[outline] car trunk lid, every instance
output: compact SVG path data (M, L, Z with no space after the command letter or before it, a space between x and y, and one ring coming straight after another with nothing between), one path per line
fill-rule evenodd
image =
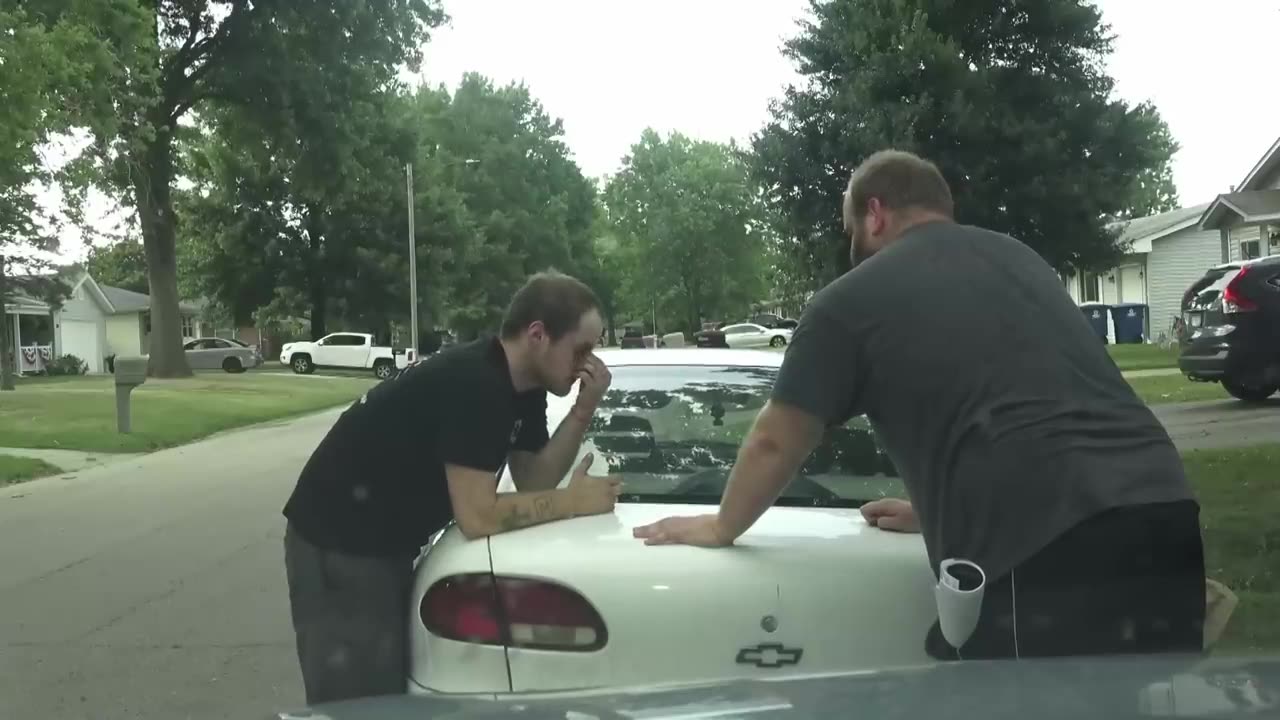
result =
M649 547L633 537L632 528L669 516L714 512L708 505L619 504L614 514L580 518L491 537L490 549L494 575L548 579L573 589L596 608L608 628L608 644L596 652L551 652L511 648L508 653L513 691L553 690L616 685L754 678L878 668L925 662L924 637L935 616L931 592L932 580L920 536L889 533L869 527L854 509L773 507L733 548L707 549L682 546Z

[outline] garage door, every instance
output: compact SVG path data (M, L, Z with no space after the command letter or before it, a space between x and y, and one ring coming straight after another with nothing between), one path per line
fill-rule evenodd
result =
M62 319L61 324L61 342L59 350L60 354L69 354L77 356L88 365L88 371L92 373L102 372L101 345L99 341L99 328L97 322Z

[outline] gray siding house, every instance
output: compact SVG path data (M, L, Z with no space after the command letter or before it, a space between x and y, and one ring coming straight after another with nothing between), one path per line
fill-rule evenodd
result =
M1280 254L1280 140L1277 140L1243 180L1229 192L1218 196L1203 213L1199 224L1202 230L1219 233L1223 256L1233 261Z
M1207 203L1116 224L1122 241L1130 250L1115 267L1098 272L1087 272L1064 277L1068 290L1077 303L1100 302L1112 305L1123 301L1148 304L1148 325L1146 335L1148 339L1159 340L1162 334L1169 336L1174 318L1179 314L1182 293L1211 266L1221 262L1221 245L1217 232L1199 230L1198 224L1203 212L1209 207ZM1109 328L1109 336L1114 341L1114 328Z
M1149 305L1147 337L1150 342L1172 337L1172 322L1180 315L1182 293L1210 267L1226 262L1280 253L1280 140L1276 141L1235 189L1207 203L1116 224L1129 251L1117 266L1103 271L1064 275L1065 286L1077 303L1094 302L1140 302ZM1114 340L1114 330L1109 327L1109 334Z

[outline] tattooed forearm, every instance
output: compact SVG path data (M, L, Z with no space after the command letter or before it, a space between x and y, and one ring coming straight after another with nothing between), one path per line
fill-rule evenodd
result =
M496 506L497 532L507 532L534 525L569 517L570 513L565 508L569 507L564 489L530 493L512 493L499 495Z
M501 522L502 530L505 532L521 528L530 525L529 516L519 505L512 505L502 517Z
M554 504L552 498L548 496L543 496L534 498L534 515L538 522L543 522L554 519Z

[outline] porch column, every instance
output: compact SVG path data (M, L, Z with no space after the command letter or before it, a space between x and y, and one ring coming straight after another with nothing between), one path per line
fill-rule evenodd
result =
M23 363L21 351L20 324L19 320L20 316L16 311L10 315L6 315L6 319L12 317L12 334L11 338L12 344L12 371L15 377L21 376L23 371Z

